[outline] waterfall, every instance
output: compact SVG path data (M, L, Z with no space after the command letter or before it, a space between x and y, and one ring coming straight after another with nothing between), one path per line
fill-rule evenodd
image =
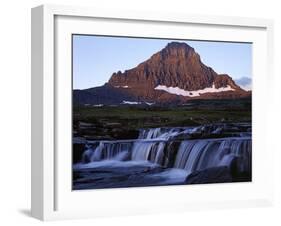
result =
M148 160L150 153L155 147L156 146L154 142L146 142L139 141L135 142L133 147L132 154L132 160L143 161Z
M153 128L149 129L144 129L140 131L139 139L151 139L156 138L161 135L161 128Z
M83 154L82 158L82 162L86 163L89 162L94 162L104 160L108 160L110 159L122 161L126 160L143 161L149 161L161 165L164 159L164 151L166 143L163 141L145 141L139 140L141 141L126 141L128 142L121 141L111 142L105 141L101 141L96 143L92 146L87 146Z
M251 138L225 138L223 139L211 139L193 140L181 141L178 150L174 150L175 160L173 166L175 168L183 169L190 173L194 171L216 166L229 166L234 158L239 157L242 162L240 165L242 171L249 167L250 167L251 151ZM83 163L112 159L122 161L126 160L141 161L149 161L160 165L165 166L165 157L170 157L165 149L169 142L170 141L148 140L150 141L140 140L134 141L117 141L113 142L107 141L101 141L96 143L92 146L87 146L83 154L82 159Z
M177 128L157 128L141 129L139 135L138 139L161 139L166 140L171 138L184 132L186 133L190 131L190 128L186 127L188 128L182 127L184 128L179 128L175 127Z
M111 159L120 160L120 161L126 159L130 158L129 156L132 145L132 141L100 141L92 144L92 145L93 146L87 145L82 157L82 162L86 163L88 162L92 162Z
M175 161L174 168L185 169L189 174L195 171L217 166L229 166L234 158L240 158L240 163L239 167L243 170L248 170L251 165L251 139L235 138L228 138L226 139L215 139L197 140L183 141L180 146Z
M73 189L106 188L149 186L213 183L238 182L251 181L252 177L252 159L251 155L252 147L251 128L249 124L209 124L195 127L179 127L169 128L165 127L140 129L138 138L129 140L87 140L82 143L74 144L73 151L77 151L76 155L79 154L79 159L73 165Z
M132 150L132 160L139 161L149 161L154 163L161 164L163 160L164 156L164 153L165 143L160 141L138 141L134 143Z
M148 161L164 167L168 167L185 170L188 174L190 173L208 168L220 166L226 166L230 167L233 161L238 161L236 164L240 171L250 171L251 163L251 137L234 137L210 139L184 140L177 140L176 136L185 133L192 133L197 128L185 127L180 128L153 128L140 130L139 138L134 140L97 141L87 145L83 154L82 159L82 163L95 162L105 160L128 161ZM178 145L172 145L176 143Z

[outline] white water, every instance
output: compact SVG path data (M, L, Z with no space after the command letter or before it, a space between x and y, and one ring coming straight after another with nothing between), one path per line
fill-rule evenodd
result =
M93 146L87 145L82 157L82 162L86 163L88 162L92 162L111 159L122 160L126 159L126 157L130 155L131 145L132 147L132 142L130 141L113 141L115 142L109 141L101 141L97 142L96 142L91 145Z
M137 161L149 161L161 165L162 161L164 157L164 153L165 143L160 141L137 141L136 143L135 141L132 151L132 155L131 159Z
M251 158L251 137L239 137L212 139L186 140L180 142L178 146L173 146L173 138L179 134L197 132L198 128L183 127L184 128L157 128L141 130L139 135L139 139L124 141L120 140L114 141L96 141L92 145L88 145L82 157L82 163L78 167L86 167L88 168L100 165L109 164L115 164L127 166L134 163L145 164L149 163L166 167L168 165L174 169L178 169L180 171L171 171L170 174L166 172L157 176L162 176L168 178L168 174L176 177L174 172L178 172L182 177L184 172L185 176L195 171L217 166L230 166L234 158L239 158L239 166L241 170L245 169L249 169Z
M172 138L178 135L186 133L185 134L191 133L193 129L192 127L182 127L180 128L176 127L174 128L158 128L142 129L140 132L138 139L162 139L167 140Z
M225 139L212 139L206 140L184 141L182 142L179 148L174 166L176 168L185 169L189 174L195 171L217 166L229 166L234 158L238 157L242 160L241 164L245 167L249 167L251 156L251 139L235 138L229 138Z

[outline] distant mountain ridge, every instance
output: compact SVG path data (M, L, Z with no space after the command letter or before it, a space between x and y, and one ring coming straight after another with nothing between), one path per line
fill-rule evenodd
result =
M252 79L248 77L242 77L240 78L235 80L236 84L237 84L243 89L247 91L253 90L252 89Z
M235 83L229 75L225 74L218 74L210 67L203 64L198 53L186 43L174 42L170 42L165 48L154 54L147 60L141 63L136 67L126 71L113 73L108 82L104 86L91 88L84 90L74 90L74 102L77 104L121 104L125 101L140 102L163 103L183 103L192 98L203 99L234 98L247 97L252 94L244 90Z

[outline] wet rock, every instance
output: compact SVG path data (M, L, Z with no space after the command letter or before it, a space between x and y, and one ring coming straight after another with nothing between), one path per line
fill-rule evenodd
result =
M233 182L242 182L251 181L252 179L251 168L251 164L250 160L247 161L241 157L237 157L232 160L232 161L229 168L233 179Z
M230 171L228 167L226 166L221 166L217 167L214 167L199 171L196 171L190 174L186 179L185 183L188 184L197 184L216 183L221 183L232 182L232 176Z
M188 140L192 138L192 136L190 134L186 133L179 133L179 134L171 138L171 139L178 140Z
M111 136L116 139L137 139L139 135L139 131L137 130L131 130L120 128L116 128L114 129L110 132L110 134Z
M233 156L233 158L228 158L230 159L228 163L224 166L213 167L191 173L186 179L185 183L188 184L196 184L215 183L238 182L244 182L251 181L252 177L251 172L251 163L241 157ZM228 151L226 148L225 153L226 155Z
M104 136L96 135L84 135L85 138L90 141L99 140L113 140L114 138L109 135L102 135Z
M221 127L217 127L216 129L211 132L211 134L222 134L223 130L223 128Z
M87 140L85 138L81 137L73 137L73 143L76 144L86 144L87 142Z
M250 131L250 125L246 125L232 124L220 123L222 124L210 124L202 126L195 127L190 133L189 136L190 139L198 139L217 138L232 137L249 136L252 134L251 133L246 131Z

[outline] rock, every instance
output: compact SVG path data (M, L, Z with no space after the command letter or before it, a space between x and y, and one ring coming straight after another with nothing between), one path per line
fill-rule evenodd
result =
M186 133L179 133L179 134L173 137L171 137L171 139L182 140L188 140L192 138L192 136L190 134Z
M85 122L81 122L80 120L79 124L79 128L81 129L94 128L95 128L95 124Z
M86 144L87 142L87 140L83 137L73 137L73 143L76 144Z
M84 135L85 138L90 141L93 140L91 141L100 140L113 140L114 138L106 134L107 135L102 134L100 135Z
M210 133L215 134L222 134L223 130L223 128L222 127L218 127Z
M243 182L250 181L252 180L252 176L251 171L252 171L251 167L251 163L250 160L246 160L241 157L237 157L233 159L230 165L230 171L234 182Z
M135 130L129 130L125 128L119 128L121 129L117 129L110 132L111 136L115 138L113 139L137 139L139 135L139 131Z
M131 70L127 70L123 73L119 72L113 74L108 83L115 87L121 87L125 85L129 87L135 87L140 85L144 85L148 88L155 87L160 84L169 87L178 87L185 90L197 90L212 86L214 83L216 88L229 86L241 90L228 75L219 75L212 69L204 65L201 61L199 54L195 52L195 50L186 43L174 42L170 42L165 48L151 56L152 57Z
M83 153L85 149L85 143L73 143L73 149L72 153L73 151L72 160L73 164L80 162L81 162Z
M237 182L244 182L251 181L252 177L251 172L251 164L250 160L244 159L241 157L233 156L226 158L229 160L224 162L227 165L223 166L213 167L191 173L186 179L185 183L188 184L197 184L214 183ZM229 152L229 148L225 148L223 155L226 157Z
M218 167L214 167L199 171L196 171L190 174L186 179L185 183L188 184L197 184L216 183L221 183L232 182L232 176L230 171L228 167L224 166L220 166Z
M114 128L118 128L122 126L122 124L117 122L107 122L107 124L106 122L104 126L107 127Z

